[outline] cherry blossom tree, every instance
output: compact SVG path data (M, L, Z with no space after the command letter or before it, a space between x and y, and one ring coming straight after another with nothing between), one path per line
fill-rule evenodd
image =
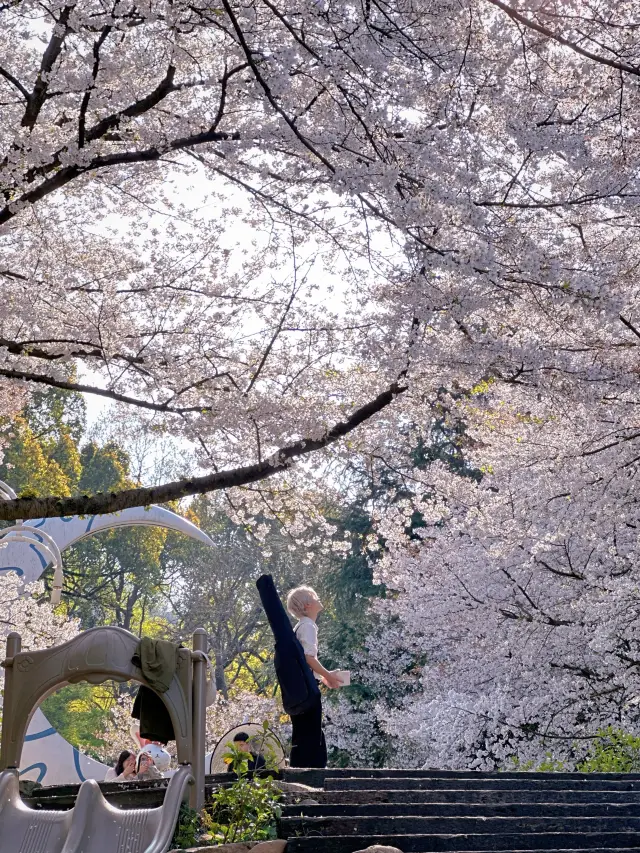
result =
M359 677L379 694L375 718L396 745L395 762L418 765L488 769L513 767L515 762L540 763L549 754L569 768L582 760L600 731L608 727L635 732L640 721L640 639L638 635L638 505L634 454L628 432L612 431L604 441L598 431L605 419L593 409L575 406L564 418L541 407L527 412L520 388L509 397L488 385L474 395L451 401L451 417L465 417L469 431L468 455L485 473L480 481L455 475L438 462L414 477L415 498L386 511L379 524L386 541L385 554L374 564L378 581L386 584L390 595L375 606L387 620L398 620L394 632L378 632L369 638ZM399 645L409 662L422 661L407 684L397 677L381 691L380 676ZM421 505L424 523L408 537L408 518Z
M398 598L385 605L405 622L408 650L426 658L421 694L401 709L432 755L454 767L474 756L486 767L551 741L574 744L608 722L634 722L638 652L635 633L638 431L638 89L637 4L463 0L366 0L220 1L34 3L24 0L0 6L1 146L0 377L22 389L24 382L70 389L112 400L121 419L192 443L198 449L191 477L94 496L23 498L0 504L0 519L106 511L225 488L232 508L278 515L299 535L317 489L333 491L352 462L399 476L407 497L385 506L376 519L388 551L376 571ZM435 465L420 469L411 452L436 414L466 424L469 459L485 475L479 484ZM404 535L415 512L425 519L422 545ZM390 713L388 728L405 737L408 726Z
M41 582L24 586L16 574L9 573L0 576L0 635L3 643L10 631L17 631L21 636L23 649L40 649L66 642L74 637L80 631L77 621L55 613L49 602L41 599L45 588ZM4 679L4 670L0 674L1 684Z
M469 389L486 380L528 392L527 411L543 398L548 407L590 407L588 441L604 430L627 430L632 420L636 353L637 108L636 5L558 2L512 6L497 0L393 0L389 2L222 0L219 4L78 0L40 4L24 0L0 7L2 150L0 375L14 383L32 382L102 396L146 417L147 426L189 439L199 450L192 475L175 482L90 497L23 498L0 506L3 519L113 510L215 489L245 487L245 496L266 498L266 478L277 475L272 492L294 498L308 481L310 467L290 469L296 460L315 453L314 467L343 462L354 454L381 455L406 423L423 423L441 387Z

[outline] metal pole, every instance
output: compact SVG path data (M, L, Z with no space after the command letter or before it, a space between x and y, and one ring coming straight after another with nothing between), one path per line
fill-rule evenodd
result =
M190 794L190 806L198 811L202 810L204 805L205 787L205 770L204 766L205 752L206 676L206 655L208 643L208 636L204 629L198 627L193 634L193 704L192 727L192 766L195 783L192 787Z
M11 732L12 704L14 697L14 674L13 663L15 656L21 652L21 637L17 632L12 632L7 636L6 645L6 658L2 665L5 671L4 695L2 725L2 735L0 753L0 770L8 769L9 754L11 750L9 741Z

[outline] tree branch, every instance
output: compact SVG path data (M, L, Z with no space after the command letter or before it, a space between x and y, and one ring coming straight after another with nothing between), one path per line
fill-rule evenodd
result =
M16 341L0 337L0 347L6 348L8 352L14 355L39 359L54 362L70 357L77 358L97 358L106 362L110 359L124 361L132 365L145 365L145 359L140 356L135 356L119 353L115 353L108 357L101 347L92 343L67 339L53 339L45 341ZM52 353L38 345L44 343L49 343L65 345L72 345L76 347L91 347L91 349L73 349L65 353Z
M174 394L169 401L162 403L157 403L127 396L109 389L103 389L93 386L56 379L48 376L4 368L0 368L0 376L10 379L46 385L64 390L91 394L104 397L112 400L145 409L164 413L181 415L189 413L208 413L212 411L212 407L201 406L181 407L172 408L170 402L179 394Z
M206 131L198 134L169 141L165 145L138 151L130 151L95 157L85 166L72 165L61 169L34 189L27 192L0 210L0 225L4 224L12 219L21 208L28 204L32 204L67 184L74 179L85 172L117 165L157 161L164 155L170 152L208 143L240 138L238 134L221 133L212 131Z
M349 418L336 424L319 439L303 439L284 446L264 461L200 477L185 479L156 486L65 498L52 495L44 498L26 497L0 503L0 520L10 520L47 517L102 514L120 511L130 507L162 503L192 495L242 486L265 479L287 469L294 460L332 445L391 404L395 398L407 390L407 385L394 382L376 397L352 413Z
M84 147L85 141L85 136L86 116L92 92L97 80L100 64L100 50L105 41L112 29L111 25L107 25L103 29L98 39L94 42L93 51L94 61L92 71L92 82L85 91L81 104L78 125L78 148Z
M28 101L29 97L29 93L26 88L22 85L18 79L5 69L0 66L0 76L2 76L16 88L22 94L24 98Z
M21 124L30 130L34 127L46 98L49 84L49 78L54 65L57 60L68 32L68 24L70 16L75 6L75 2L63 8L54 28L48 45L43 55L40 69L32 93L28 96L27 105Z
M601 56L583 48L563 36L532 20L500 0L488 0L488 2L505 12L510 18L539 33L567 47L580 55L593 60L599 63L636 76L640 76L640 67L634 66Z
M626 319L623 315L619 315L620 320L636 337L640 338L640 331L632 324L630 320Z

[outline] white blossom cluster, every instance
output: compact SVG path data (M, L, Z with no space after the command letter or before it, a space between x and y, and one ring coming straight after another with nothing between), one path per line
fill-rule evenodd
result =
M46 648L66 642L78 634L79 628L77 620L69 620L66 616L55 613L48 599L43 599L44 584L40 582L24 586L16 574L12 572L0 576L0 636L3 641L10 632L18 632L22 638L22 650ZM0 670L0 686L4 680L4 670Z
M285 746L290 732L289 720L283 712L278 700L242 690L225 699L219 694L214 704L207 709L206 720L206 744L207 750L213 750L221 737L233 728L244 723L254 723L261 724L267 720L270 728Z
M378 606L386 618L398 618L406 652L422 660L417 693L398 686L395 697L383 697L376 710L382 726L399 744L398 760L415 764L459 768L511 767L516 762L541 762L549 753L571 767L583 757L598 730L611 726L637 733L640 722L640 573L638 555L639 506L636 491L637 462L630 414L629 428L607 429L597 403L590 411L584 403L533 412L524 393L505 395L489 388L460 402L456 413L473 423L470 462L485 473L479 483L434 465L423 473L424 489L429 482L431 507L419 544L406 538L406 518L401 507L380 524L387 536L387 552L377 564L378 577L393 592ZM369 639L379 663L387 643L384 630ZM385 669L364 673L375 687Z
M278 471L275 503L308 489L308 470L284 472L289 463L370 402L372 419L315 464L348 465L353 454L381 454L390 437L426 417L439 389L469 388L488 381L531 389L529 409L589 405L614 430L632 417L636 355L638 180L637 3L591 3L577 23L572 2L510 6L495 0L394 0L390 3L222 1L217 8L190 2L81 0L51 5L24 0L0 9L0 86L3 120L0 130L0 252L0 378L84 389L144 415L148 428L190 440L198 451L189 471L233 471L225 485L246 486ZM70 379L70 363L81 368L79 385Z

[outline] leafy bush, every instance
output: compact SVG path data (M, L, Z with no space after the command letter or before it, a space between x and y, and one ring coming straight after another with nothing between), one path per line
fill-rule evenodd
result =
M611 726L599 731L586 759L578 765L576 769L581 772L640 772L640 738L623 730L615 729Z
M545 758L540 762L529 761L523 762L516 757L512 758L512 767L508 768L520 771L553 772L607 772L617 773L640 772L640 737L620 729L609 727L598 731L590 744L586 757L572 766L557 759L549 752L545 754Z
M567 772L568 769L562 761L554 758L549 751L543 760L537 764L532 760L521 762L518 758L512 758L513 766L508 769L524 772Z
M224 756L225 761L236 775L229 785L220 787L200 814L182 804L172 843L174 849L187 849L198 845L250 841L268 840L276 837L276 820L280 813L279 801L282 795L271 775L262 776L251 774L247 766L252 755L231 744ZM265 759L267 771L277 771L277 764L268 747L268 741L272 736L267 722L263 722L263 733L248 740L253 754L261 753Z
M201 834L202 822L200 814L183 802L181 805L176 826L170 847L172 849L187 849L195 846L200 840Z
M213 796L202 815L205 838L216 843L266 840L276 838L276 820L280 813L281 793L271 775L264 777L249 773L248 766L251 755L231 744L224 758L238 778L228 786L221 787ZM252 737L248 743L253 754L262 754L265 759L266 770L277 771L277 764L267 744L271 735L268 724L265 720L262 734Z

